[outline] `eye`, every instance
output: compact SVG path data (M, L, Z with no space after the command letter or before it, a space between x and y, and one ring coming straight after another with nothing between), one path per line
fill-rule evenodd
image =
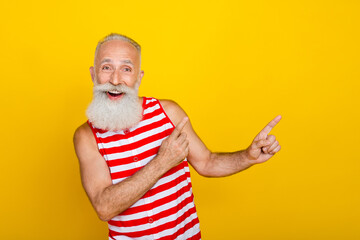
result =
M103 65L101 69L106 71L111 70L111 67L108 65L104 65L104 67Z
M129 67L125 67L122 69L126 72L131 72L133 70Z

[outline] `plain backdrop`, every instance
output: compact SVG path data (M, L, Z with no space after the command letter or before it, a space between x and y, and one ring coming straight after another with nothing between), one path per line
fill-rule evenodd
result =
M278 114L284 117L272 132L280 142L282 150L268 162L227 178L203 178L191 169L193 188L203 239L208 240L235 240L360 239L360 214L359 99L360 86L359 1L264 1L238 1L234 0L208 1L111 1L31 1L17 0L0 2L1 53L0 62L1 84L1 178L0 182L1 200L0 238L8 240L34 239L70 240L81 239L92 240L107 239L107 224L98 219L81 185L78 164L73 147L72 139L75 129L86 120L85 111L92 97L92 84L89 72L97 41L113 31L132 37L142 45L142 67L145 72L139 95L173 100L179 103L187 113L196 131L212 151L233 151L246 148L261 129Z

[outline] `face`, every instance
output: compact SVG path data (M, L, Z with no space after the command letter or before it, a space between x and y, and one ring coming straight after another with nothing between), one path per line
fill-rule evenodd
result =
M143 76L144 72L140 70L140 55L138 51L134 46L127 42L122 40L111 40L102 44L95 58L95 66L90 68L91 75L94 83L98 85L101 84L109 83L115 86L120 85L125 85L130 88L137 89ZM116 90L105 92L110 100L118 100L122 98L125 93Z

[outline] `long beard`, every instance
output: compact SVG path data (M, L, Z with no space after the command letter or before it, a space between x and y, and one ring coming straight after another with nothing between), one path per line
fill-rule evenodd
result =
M115 86L109 83L99 84L94 85L93 92L93 99L86 111L86 114L90 122L97 128L112 131L117 131L129 128L134 126L140 122L142 118L142 113L143 109L138 97L138 87L130 88L124 85L119 85ZM107 95L106 92L115 90L123 93L122 99L117 100L110 100Z

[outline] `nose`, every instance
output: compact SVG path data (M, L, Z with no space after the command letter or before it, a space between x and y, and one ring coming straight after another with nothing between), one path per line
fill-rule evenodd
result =
M120 73L118 72L120 71L114 71L112 75L111 76L110 83L112 83L114 85L119 85L124 83L124 82Z

